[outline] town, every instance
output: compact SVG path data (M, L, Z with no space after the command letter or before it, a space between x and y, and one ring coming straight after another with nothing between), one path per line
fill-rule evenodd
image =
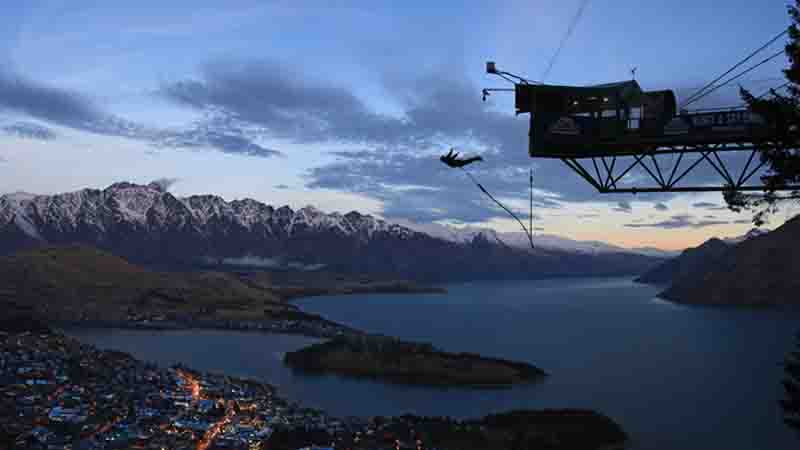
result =
M0 448L51 449L75 450L136 448L143 449L267 449L330 448L374 449L423 448L423 443L415 432L413 418L382 419L334 418L319 410L301 407L278 397L274 388L268 384L221 375L202 374L180 366L163 368L137 360L125 353L99 350L57 333L0 333Z

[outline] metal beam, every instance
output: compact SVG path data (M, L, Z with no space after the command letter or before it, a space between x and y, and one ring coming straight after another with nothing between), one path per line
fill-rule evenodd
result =
M601 193L691 192L721 192L733 189L743 191L764 191L764 186L747 184L765 165L765 160L757 164L753 163L756 153L761 150L748 143L725 143L721 144L690 145L665 147L629 154L634 159L630 165L620 163L620 169L626 167L619 175L615 174L617 158L623 154L597 154L566 156L560 158L564 163ZM677 186L703 161L707 162L721 178L719 185L689 186ZM655 185L619 188L618 184L627 174L638 166L642 167ZM750 151L749 158L740 173L733 174L719 153L722 151ZM696 153L700 156L687 167L681 167L684 154ZM670 169L665 161L659 162L659 156L679 154L676 162L673 156ZM591 159L594 175L581 164L581 159L586 160ZM786 186L776 190L800 190L800 186ZM652 161L653 169L645 161L648 157ZM662 171L662 162L667 169ZM597 163L597 158L601 159L601 164ZM607 158L612 158L610 165Z
M634 156L651 153L655 155L668 154L696 153L714 150L721 152L740 151L748 151L752 150L763 151L780 147L775 143L764 143L731 142L727 143L690 144L682 145L666 145L658 146L654 149L651 147L645 147L640 150L612 151L576 151L568 153L538 153L531 155L532 157L543 158L563 159L564 158L577 159L592 158L590 157Z
M678 192L722 192L730 190L730 187L724 186L698 186L694 187L671 187L662 188L658 187L644 188L618 188L620 189L611 188L600 190L601 193L635 193ZM751 192L756 191L764 191L765 186L740 186L734 190ZM794 186L786 186L775 189L777 191L789 191L800 190L800 185Z
M746 164L743 169L737 182L737 185L742 185L742 184L747 181L744 179L748 169L749 168L756 153L756 152L757 151L753 150L750 155Z
M684 155L684 153L680 153L677 162L674 163L670 176L667 183L668 186L673 186L673 180L677 170L679 167L681 162Z
M562 161L569 167L597 189L599 191L603 192L605 188L597 182L587 173L583 167L578 164L576 160L570 160L566 158L562 158Z

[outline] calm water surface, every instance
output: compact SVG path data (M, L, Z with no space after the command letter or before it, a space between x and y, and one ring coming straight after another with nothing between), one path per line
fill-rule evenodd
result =
M800 440L782 425L777 402L781 395L781 359L791 347L793 334L800 329L800 312L723 309L681 306L654 299L657 289L624 279L575 279L509 282L478 282L448 286L448 295L363 295L344 297L319 297L298 302L304 309L364 330L430 342L449 351L466 351L527 361L552 374L543 384L491 390L475 390L411 387L370 381L296 374L280 365L281 355L316 340L291 336L212 331L159 332L118 330L71 330L72 335L100 347L124 350L142 359L167 364L182 362L198 369L261 378L278 386L286 397L342 415L392 415L406 413L475 417L512 408L573 407L596 409L618 420L632 436L637 449L800 449Z

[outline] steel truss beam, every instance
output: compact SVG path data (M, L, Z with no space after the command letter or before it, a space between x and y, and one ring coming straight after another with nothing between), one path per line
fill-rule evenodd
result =
M571 157L561 157L564 163L602 193L692 192L717 192L730 190L745 191L764 191L764 186L748 183L765 164L765 160L753 165L756 154L759 150L752 145L738 144L716 144L702 146L674 148L661 148L642 153L626 155L612 155L610 164L605 156L593 156L585 158ZM704 161L721 177L721 184L714 186L683 186L678 184ZM722 151L750 151L749 159L739 174L732 174L718 153ZM654 184L637 187L619 187L618 183L632 170L637 167L642 167ZM672 163L670 170L664 171L659 161L659 156L679 154L676 162ZM624 168L617 168L617 156L633 156L633 162ZM687 153L695 153L700 156L685 168L680 168L684 158ZM585 168L581 160L591 159L594 174ZM800 190L800 185L781 186L778 190ZM649 158L652 167L645 162Z

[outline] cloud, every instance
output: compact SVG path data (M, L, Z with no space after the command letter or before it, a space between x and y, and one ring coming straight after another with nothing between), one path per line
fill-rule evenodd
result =
M180 181L180 178L165 177L163 178L159 178L151 182L150 185L158 186L161 190L165 192L169 190L171 186Z
M481 222L496 218L508 218L507 213L497 206L480 191L464 173L447 168L434 156L418 156L395 152L384 154L371 152L367 154L356 152L352 154L344 154L334 163L318 168L310 169L310 188L344 189L384 201L384 216L390 218L403 218L419 222L429 222L441 220L458 220L468 223ZM474 175L494 196L508 205L510 201L520 196L527 199L527 177L525 173L509 171L501 167L471 170ZM534 208L557 208L561 206L555 199L537 195ZM527 212L526 207L524 211L514 211L523 217Z
M480 152L486 161L468 168L495 196L508 200L525 200L527 193L527 170L535 165L535 183L560 197L540 195L538 203L552 207L569 200L587 201L595 197L591 187L579 181L558 161L532 161L526 153L528 120L496 111L489 102L481 102L478 87L463 78L426 77L418 79L392 79L383 84L388 97L399 105L401 111L394 115L387 115L373 109L348 89L329 83L314 81L271 62L219 63L204 65L197 78L165 84L159 92L167 99L225 123L297 143L335 143L349 145L351 150L332 152L335 161L310 169L305 186L362 194L385 202L385 214L401 214L410 219L445 219L468 221L505 217L505 212L491 205L462 172L449 170L438 162L438 155L453 145L465 153Z
M80 94L40 84L4 70L0 70L0 109L23 114L35 118L76 129L97 131L109 126L114 121L109 121L107 116L98 110L88 98Z
M694 221L692 216L685 214L678 215L675 215L666 220L650 223L629 223L624 225L625 227L632 228L656 228L667 229L690 228L701 228L711 226L728 224L728 221L714 220L706 220Z
M165 83L158 92L166 99L233 127L253 131L262 136L303 144L335 144L350 150L333 152L336 160L308 170L305 186L360 194L384 202L384 215L396 214L415 221L443 219L469 221L505 217L505 213L491 205L460 171L449 170L437 162L437 156L453 145L464 153L478 152L484 157L484 162L469 166L469 170L495 196L520 203L526 199L527 170L533 166L535 185L551 196L539 195L540 202L552 206L573 202L597 201L597 192L558 160L531 159L527 151L529 118L499 111L492 102L481 102L479 87L464 77L450 72L445 76L422 76L418 78L386 77L380 86L395 112L388 114L370 106L350 89L330 82L319 81L271 61L216 61L201 67L196 77ZM673 194L654 194L650 198L659 203ZM696 167L697 175L704 177L703 167ZM633 209L617 206L619 211L629 213ZM627 176L640 176L635 168Z
M163 147L186 148L211 147L223 153L262 157L285 156L281 151L264 147L253 142L239 129L231 127L226 130L213 129L207 124L198 124L191 130L179 132L162 132L154 137L154 144Z
M176 103L207 112L212 111L221 116L259 126L273 137L290 138L300 141L313 142L340 140L351 142L375 142L398 138L404 134L401 121L372 112L349 90L331 85L314 84L291 72L285 66L261 62L239 63L227 61L208 64L202 68L200 80L184 80L164 85L161 90L162 95Z
M47 141L55 139L57 135L54 131L49 128L30 122L16 122L11 124L5 125L0 128L6 134L22 138Z
M692 204L692 207L716 211L728 210L728 206L721 206L715 203L709 202L698 202Z
M289 189L289 186L285 184L278 184L273 187L276 189L284 190Z
M612 208L612 210L617 212L632 213L632 205L627 201L619 201L616 207Z
M187 130L154 129L114 115L102 110L86 95L36 82L5 70L0 69L0 111L10 112L73 129L96 134L130 138L144 141L160 147L211 147L223 152L265 157L280 155L276 150L265 148L254 142L240 129L233 126L220 126L214 122L196 124ZM18 133L23 132L30 136L46 136L41 129L35 129L27 125L13 128Z
M662 202L657 202L659 203L655 203L654 208L659 211L665 211L669 210L669 208L666 204Z

